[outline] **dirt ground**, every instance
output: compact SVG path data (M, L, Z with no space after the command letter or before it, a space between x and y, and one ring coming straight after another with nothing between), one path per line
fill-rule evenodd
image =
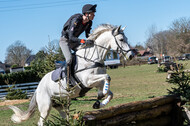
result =
M28 102L30 100L28 99L23 99L19 100L8 100L2 101L0 102L0 106L12 105L16 104L25 103L23 102Z

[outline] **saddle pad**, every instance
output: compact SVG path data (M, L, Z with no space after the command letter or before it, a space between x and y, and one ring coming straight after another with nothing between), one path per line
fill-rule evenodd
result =
M52 76L51 75L52 80L56 82L57 81L60 79L62 79L66 77L65 71L65 67L61 68L61 67L53 71Z

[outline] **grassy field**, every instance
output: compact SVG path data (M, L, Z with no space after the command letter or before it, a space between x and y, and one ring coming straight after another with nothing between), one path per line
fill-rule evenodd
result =
M124 68L121 67L117 69L110 69L106 72L112 77L111 84L111 91L113 92L114 96L112 100L106 107L114 106L119 104L148 99L151 98L164 95L167 95L167 89L170 89L172 85L167 83L166 80L167 73L158 73L157 70L157 65L156 64L152 65L130 66L128 66ZM39 114L37 111L34 116L35 117L33 117L27 121L20 124L13 124L10 119L11 116L13 112L5 106L4 107L0 107L0 126L28 126L35 125L37 122L39 118ZM88 92L86 96L82 98L77 98L77 100L72 101L72 105L71 108L75 108L78 111L84 111L93 110L92 107L93 103L96 101L97 91L96 89L92 89L92 90ZM186 64L184 69L190 69L190 61L182 61L183 64ZM23 108L25 111L29 103L19 104L19 108ZM57 114L57 112L53 108L50 114Z

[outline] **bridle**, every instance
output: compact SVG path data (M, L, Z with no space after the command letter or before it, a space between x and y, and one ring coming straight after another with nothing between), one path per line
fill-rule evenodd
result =
M118 41L117 42L116 35L114 36L115 41L119 49L120 49L120 53L122 53L122 54L124 57L127 57L125 56L124 52L128 53L129 51L133 51L131 49L126 50L122 49L122 47L119 45ZM118 49L117 50L118 50ZM118 51L117 51L118 52Z
M131 49L126 50L122 49L122 48L119 44L116 38L117 35L114 35L113 31L114 31L113 29L112 34L114 37L115 41L117 45L117 50L111 50L113 51L117 53L118 53L118 47L120 50L120 54L121 52L124 57L125 57L125 56L124 52L128 53L128 52L133 50ZM104 49L109 50L109 49L100 45L94 44L96 46L100 47Z
M94 62L94 65L91 66L77 71L74 73L80 72L84 70L85 70L97 67L104 67L104 64L103 64L99 62L95 62L95 61L91 59L92 58L92 57L94 55L95 49L92 56L91 56L91 58L87 58L86 58L85 54L84 57L77 55L75 55L81 58L83 58L88 61L93 62ZM118 49L119 47L120 51L124 57L126 57L124 53L124 52L128 53L129 51L133 51L131 49L127 50L122 49L122 48L119 44L116 38L117 35L114 35L113 32L115 30L112 30L112 34L114 37L116 43L118 47L117 46L117 50L112 50L113 51L117 53L118 53ZM97 45L95 42L94 44L95 46L108 50L110 50L110 49L100 45ZM85 52L86 54L86 49Z

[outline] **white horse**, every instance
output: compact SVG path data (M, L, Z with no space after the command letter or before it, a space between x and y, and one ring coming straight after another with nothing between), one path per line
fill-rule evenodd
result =
M118 52L123 54L127 58L133 58L133 53L130 48L127 42L127 39L123 32L125 28L121 29L118 27L106 24L103 24L96 28L93 32L87 39L94 40L94 45L92 46L81 48L76 52L77 58L76 57L77 62L77 66L75 74L82 83L82 86L76 86L74 92L75 93L70 94L71 98L75 98L79 96L79 95L83 89L90 89L94 87L98 88L98 100L102 99L105 96L107 96L102 102L96 101L92 108L101 108L108 104L112 98L113 94L110 90L110 82L111 78L106 72L106 68L100 66L103 66L104 62L107 52L111 49ZM35 111L36 105L40 113L40 118L38 122L38 126L43 126L43 122L47 117L49 113L52 106L61 113L60 114L64 119L65 115L62 106L54 106L52 102L52 97L65 97L70 93L65 90L67 86L66 79L61 79L61 85L57 82L52 81L51 76L53 71L48 73L43 77L38 86L30 102L28 110L26 112L22 112L20 109L15 106L9 106L15 113L12 115L11 120L16 123L19 123L30 118Z

